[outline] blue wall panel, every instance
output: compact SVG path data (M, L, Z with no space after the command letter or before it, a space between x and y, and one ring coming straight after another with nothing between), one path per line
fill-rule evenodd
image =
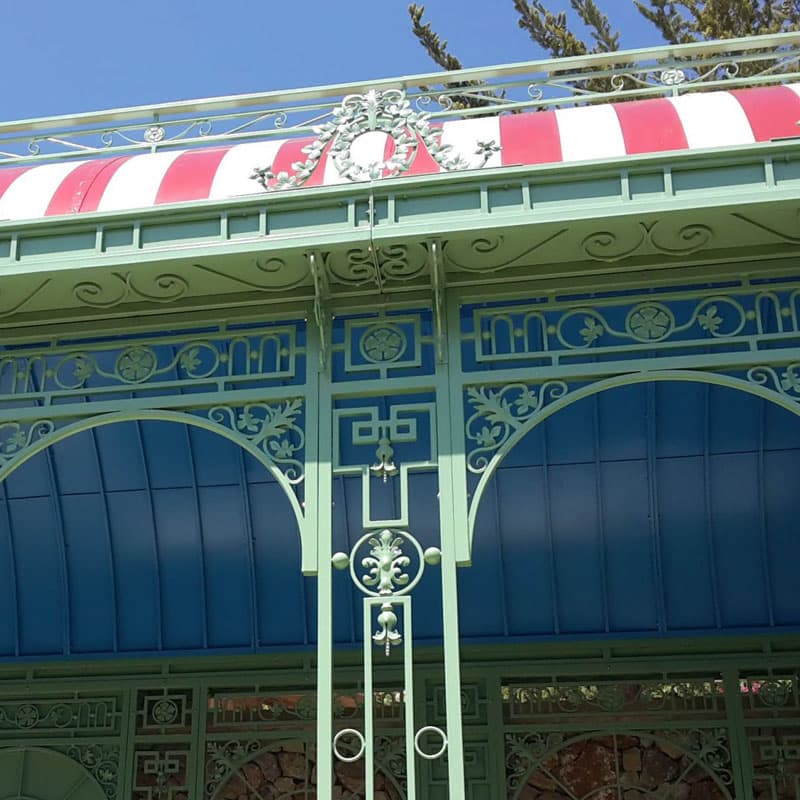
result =
M800 419L751 396L695 384L650 384L618 389L580 401L553 416L518 442L487 486L477 516L472 567L459 571L461 631L465 641L550 638L561 636L598 637L793 629L800 627L799 534ZM0 500L0 658L248 651L314 646L316 626L316 581L301 575L297 525L284 492L263 467L225 438L175 424L143 422L119 424L79 434L34 457L4 481ZM425 547L438 542L439 498L435 472L410 475L410 527ZM337 477L334 486L334 548L348 551L362 534L360 477ZM341 646L357 646L362 638L362 596L353 589L348 573L334 574L334 633ZM421 642L441 636L440 571L434 566L414 592L415 632ZM399 481L374 482L373 513L393 516L399 509Z

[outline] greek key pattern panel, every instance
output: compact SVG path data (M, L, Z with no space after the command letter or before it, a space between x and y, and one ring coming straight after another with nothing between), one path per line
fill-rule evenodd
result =
M332 347L334 380L338 382L359 380L403 378L433 374L435 367L433 327L432 313L427 310L337 317L333 322L333 342Z
M796 282L774 283L754 281L750 284L671 288L643 293L619 292L567 297L548 296L507 303L473 303L462 306L461 317L462 362L465 372L481 371L498 365L554 367L582 363L610 362L637 357L683 356L767 350L796 346L800 340L800 285Z
M305 380L305 331L303 323L293 322L264 326L236 326L208 331L189 331L176 335L152 335L51 342L38 347L5 347L0 354L0 400L21 397L48 401L54 397L128 398L133 394L146 394L154 390L195 391L217 391L301 383Z

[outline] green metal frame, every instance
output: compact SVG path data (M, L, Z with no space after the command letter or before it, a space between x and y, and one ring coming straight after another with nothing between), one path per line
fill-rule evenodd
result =
M796 652L768 652L768 642L713 658L618 644L604 652L544 650L523 661L524 649L461 657L456 568L470 564L472 531L479 504L496 469L518 441L559 409L599 392L642 381L698 381L748 392L800 415L800 284L796 264L800 142L793 140L695 153L643 155L612 162L467 171L425 140L449 170L443 175L395 178L293 193L274 191L264 172L265 194L232 201L0 224L1 311L5 348L0 359L0 480L37 453L79 431L123 421L155 419L202 427L232 440L256 458L284 489L297 519L303 570L318 580L318 650L315 662L279 658L247 662L114 665L0 670L0 735L20 776L46 751L79 766L111 799L200 800L259 757L263 766L313 760L315 787L330 787L366 760L371 800L389 784L408 797L495 800L499 785L523 800L531 773L549 769L554 752L589 747L615 753L622 736L641 758L662 759L643 740L661 741L707 771L723 795L747 797L759 773L773 800L800 796L785 763L799 760ZM799 79L800 36L786 34L401 79L0 124L0 160L17 163L312 132L321 137L345 106L401 96L419 132L428 120ZM364 600L364 648L359 666L333 651L333 567L349 567ZM413 586L427 564L440 572L444 639L441 653L413 650ZM332 481L341 474L361 480L363 539L351 553L333 553ZM439 530L409 531L409 474L435 472L439 490ZM373 513L373 491L387 481L399 481L400 510L393 520ZM224 695L236 719L207 727L211 691ZM669 708L626 707L625 693L664 699ZM300 186L311 162L278 184ZM520 717L513 704L540 704ZM375 645L390 651L389 660L372 656ZM390 654L402 647L402 670Z
M464 722L467 775L465 796L473 800L524 797L526 785L555 785L576 800L582 779L552 757L558 752L590 755L613 787L652 789L654 775L674 787L685 781L714 783L723 797L767 796L772 800L797 799L800 758L796 745L800 716L800 677L797 672L797 640L729 639L716 655L708 655L708 642L676 641L651 652L643 642L618 642L604 649L591 645L516 647L512 657L479 648L464 653L461 711ZM311 798L318 789L320 752L314 752L314 726L318 706L314 691L316 664L287 656L155 663L149 662L0 669L0 743L0 760L8 764L19 753L52 753L53 762L75 764L107 798L145 800L218 800L243 782L257 792L259 779L273 784L281 776L293 776L292 797ZM341 733L336 744L346 757L350 751L346 732L372 713L375 721L375 773L390 798L412 797L412 773L406 770L404 735L408 687L397 664L381 666L371 689L352 658L337 664L333 730ZM441 727L448 716L438 652L419 651L415 672L414 716L426 726ZM418 784L431 799L451 797L445 768L440 761L420 760ZM366 775L344 761L335 774L344 799ZM440 747L436 736L420 743L431 754ZM58 768L46 773L57 788Z

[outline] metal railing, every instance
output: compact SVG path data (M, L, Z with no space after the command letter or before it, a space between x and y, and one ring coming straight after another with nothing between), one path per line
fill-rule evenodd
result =
M800 31L780 34L544 60L498 66L310 88L204 99L0 123L0 164L14 164L141 151L149 151L315 134L317 126L329 121L344 97L373 90L402 89L415 110L427 114L432 121L640 98L675 95L689 92L785 83L800 79Z

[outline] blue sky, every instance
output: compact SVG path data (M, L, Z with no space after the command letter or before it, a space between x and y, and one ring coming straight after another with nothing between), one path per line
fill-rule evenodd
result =
M87 0L42 0L30 4L6 0L0 18L4 33L0 59L4 79L0 85L0 119L8 120L192 98L334 83L431 71L432 64L409 31L407 0L367 0L284 2L269 0L164 0L160 3ZM544 57L517 26L512 0L427 0L427 16L468 67ZM623 47L632 48L660 44L657 34L635 11L632 0L598 0L623 30ZM567 8L568 0L552 0L553 9Z

